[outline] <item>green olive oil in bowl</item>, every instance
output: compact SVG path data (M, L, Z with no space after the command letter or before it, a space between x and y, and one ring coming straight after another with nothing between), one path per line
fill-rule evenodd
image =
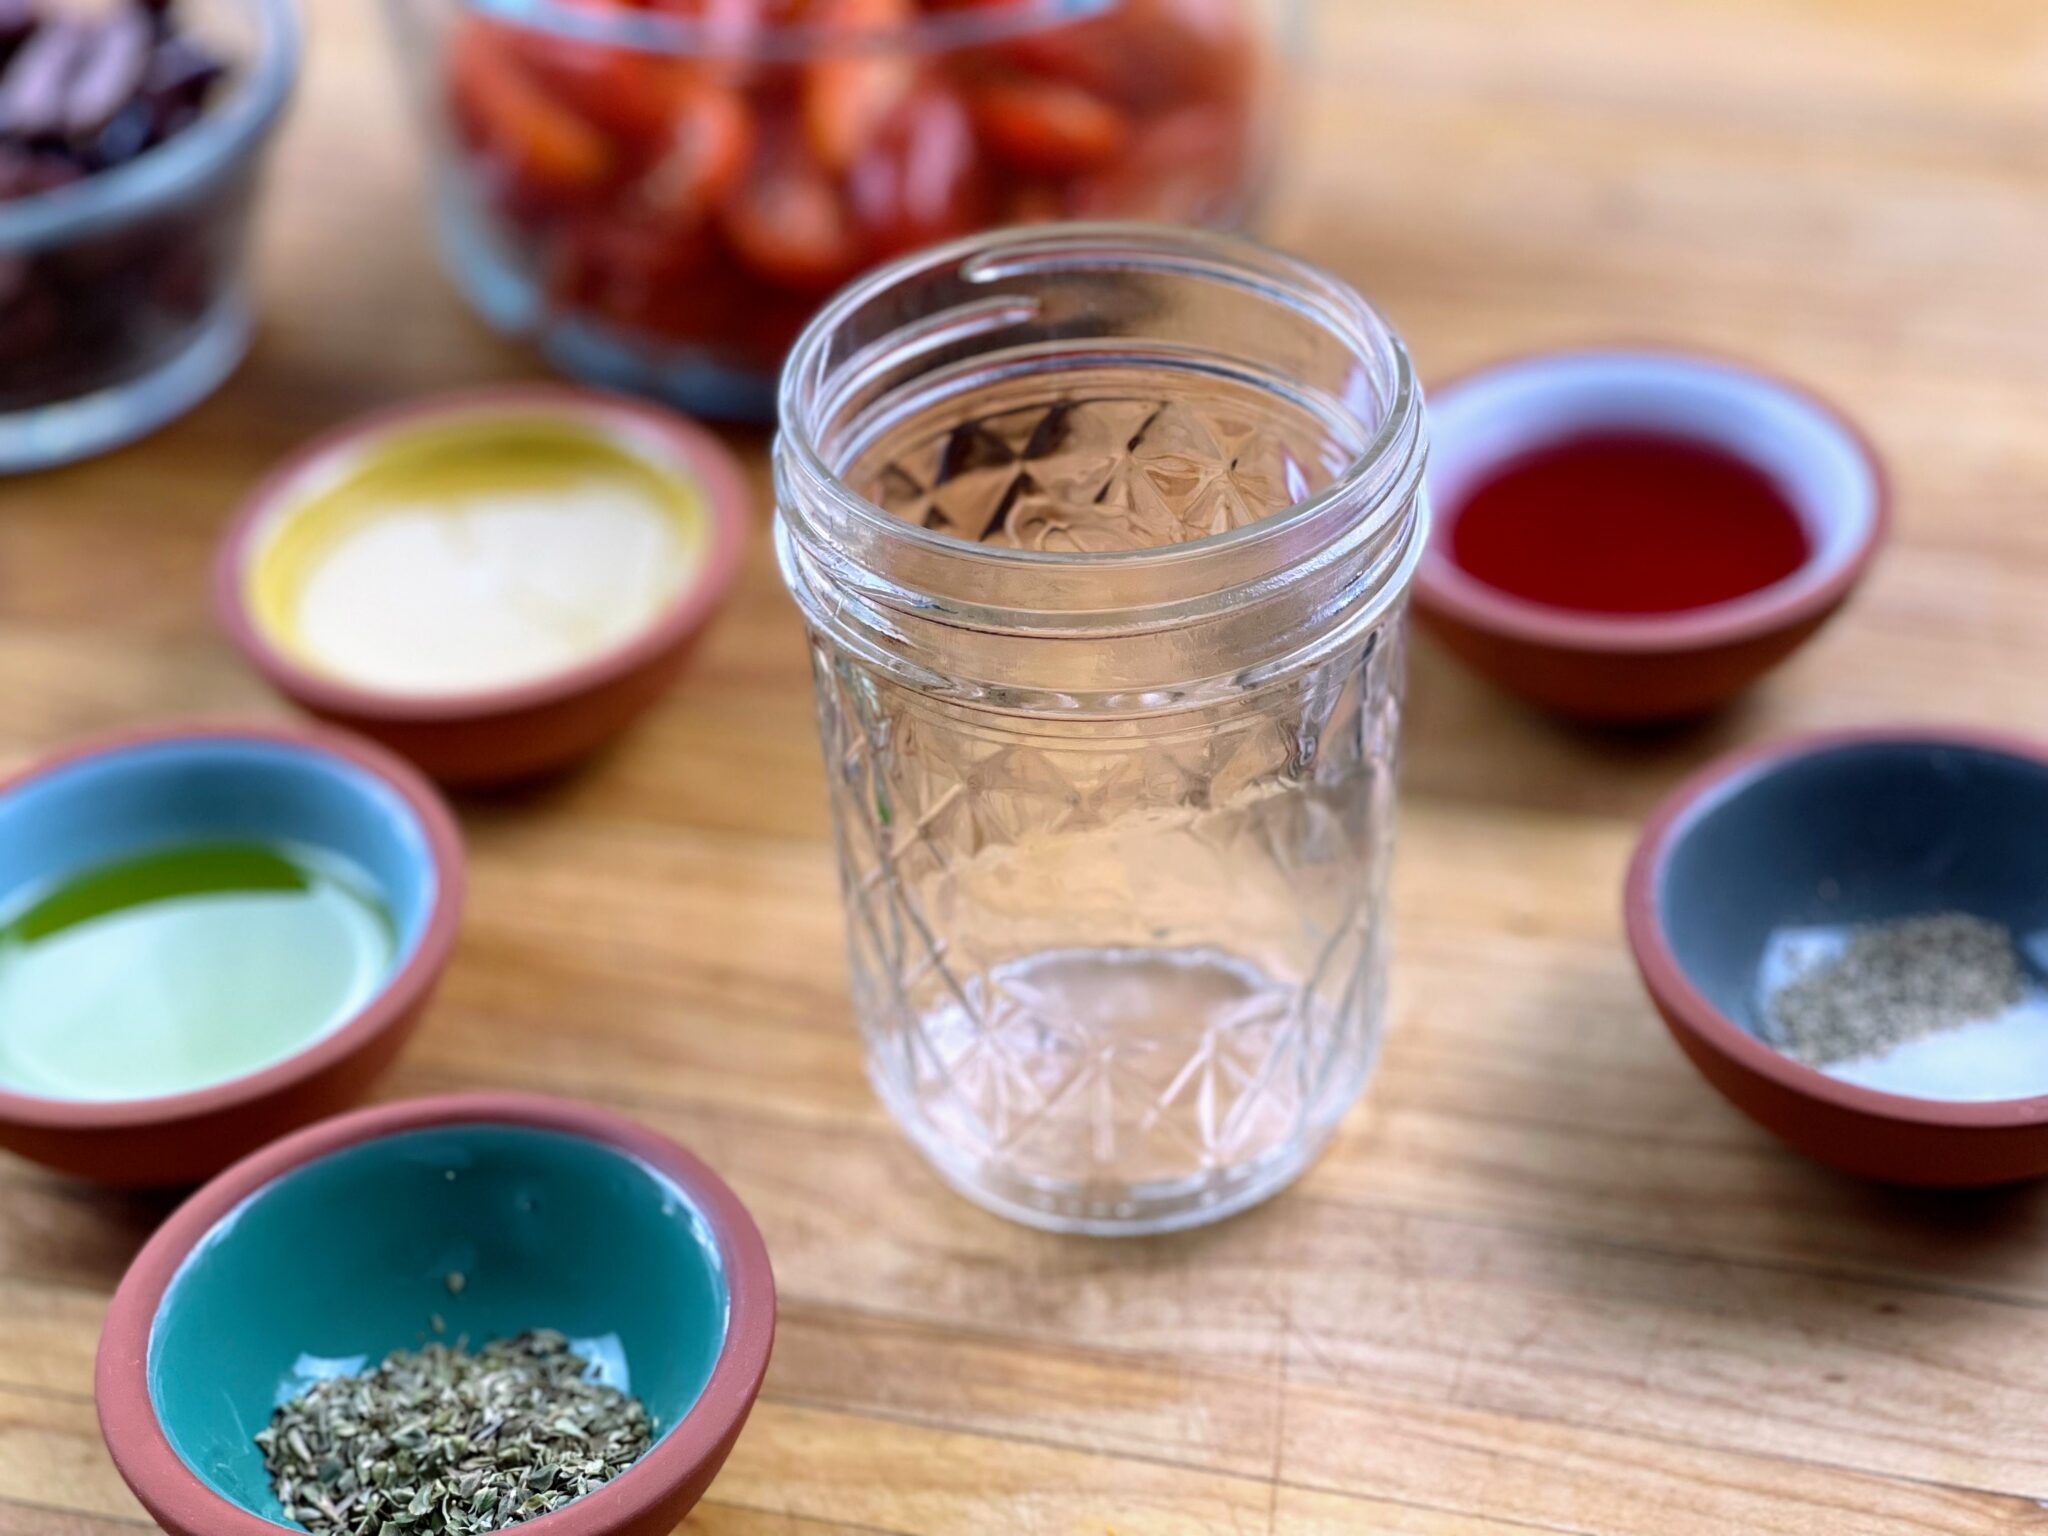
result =
M21 891L0 906L0 1089L48 1099L106 1103L183 1093L239 1078L289 1057L352 1017L386 982L396 962L398 932L371 876L330 851L288 842L218 841L171 846L91 867Z

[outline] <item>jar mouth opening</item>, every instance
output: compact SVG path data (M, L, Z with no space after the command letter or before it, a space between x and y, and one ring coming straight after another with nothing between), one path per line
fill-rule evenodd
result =
M985 45L1088 19L1114 9L1123 0L1012 0L1008 4L925 14L910 21L884 25L846 25L808 21L760 24L629 9L601 8L569 0L464 0L470 9L494 19L624 50L681 58L715 58L792 63L827 55L854 53L936 53Z
M813 318L792 349L781 380L776 458L814 494L828 496L838 512L877 537L953 562L1023 572L1185 573L1219 561L1240 564L1267 545L1295 545L1305 525L1321 524L1336 509L1398 505L1422 478L1422 391L1408 354L1390 327L1354 291L1312 265L1242 238L1165 225L1103 221L996 230L932 248L877 269L841 291ZM872 363L876 348L928 347L1016 325L1038 312L1030 298L1003 295L909 322L851 359L834 360L837 337L855 315L919 273L955 266L969 283L1057 271L1152 270L1237 285L1312 318L1343 338L1377 383L1357 379L1355 387L1381 396L1362 426L1362 447L1310 496L1238 528L1172 544L1102 552L1030 550L971 542L899 518L847 486L819 443Z

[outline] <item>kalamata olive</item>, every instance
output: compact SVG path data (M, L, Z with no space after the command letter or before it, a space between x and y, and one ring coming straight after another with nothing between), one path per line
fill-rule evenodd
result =
M158 126L158 112L146 98L136 96L121 107L91 141L86 157L93 170L102 169L122 164L138 155L154 141Z
M98 136L134 96L143 79L153 45L152 27L147 17L135 11L123 11L88 32L86 43L64 87L63 129L75 141L88 141Z
M43 23L17 51L0 82L0 134L11 140L32 145L56 142L63 137L67 88L90 46L90 29L82 22L66 19Z
M173 30L170 8L134 5L97 19L40 12L34 0L0 0L0 142L69 158L80 174L90 174L122 164L195 122L225 68L207 49ZM0 197L33 195L17 175Z
M30 196L55 189L81 179L85 171L68 157L0 144L0 200Z
M105 389L147 374L186 347L233 277L249 186L248 176L229 176L164 209L136 214L47 247L0 256L0 412L26 410ZM170 0L139 0L115 9L64 0L0 0L0 202L52 193L134 160L198 120L227 68L208 50L180 32Z
M4 69L15 52L35 31L39 19L32 0L0 0L0 69Z
M179 35L162 40L150 59L141 84L141 93L165 110L174 105L183 105L196 110L204 105L212 89L225 73L224 64L197 43Z

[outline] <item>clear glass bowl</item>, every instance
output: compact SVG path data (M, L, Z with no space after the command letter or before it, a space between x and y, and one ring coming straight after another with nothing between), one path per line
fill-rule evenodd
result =
M474 306L500 330L533 338L556 367L603 384L640 391L707 415L769 419L776 372L791 342L825 296L871 264L991 226L1066 218L1136 218L1235 228L1252 212L1270 156L1278 71L1302 10L1298 0L808 0L796 22L763 19L795 10L790 0L675 0L643 10L599 0L388 0L396 36L430 126L438 224L447 264Z
M0 472L26 471L90 456L141 436L182 414L213 392L245 354L252 325L246 263L251 208L264 150L297 75L300 33L293 0L184 0L180 23L233 70L225 90L194 125L122 166L31 197L0 202Z

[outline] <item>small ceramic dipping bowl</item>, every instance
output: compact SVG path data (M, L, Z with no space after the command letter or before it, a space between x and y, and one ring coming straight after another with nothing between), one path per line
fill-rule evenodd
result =
M1428 484L1434 523L1415 586L1418 615L1449 649L1499 686L1553 712L1594 723L1685 718L1725 702L1800 647L1847 598L1875 554L1888 522L1884 475L1869 442L1834 409L1789 383L1732 363L1686 354L1638 349L1550 353L1505 363L1460 378L1432 392ZM1537 603L1475 578L1451 557L1461 505L1490 477L1525 454L1590 433L1651 433L1715 448L1763 472L1789 500L1806 534L1807 558L1792 574L1742 596L1667 613L1601 613Z
M1712 765L1678 789L1650 819L1627 876L1625 907L1627 936L1652 999L1684 1052L1715 1087L1754 1119L1803 1152L1856 1173L1918 1186L1985 1185L2048 1174L2048 995L2041 963L2048 958L2048 751L2010 736L1964 731L1879 731L1809 736L1739 753ZM1844 938L1862 925L1960 913L2008 929L2024 981L2014 1007L1822 1070L1767 1044L1777 1035L1765 992L1784 984L1799 956L1839 955Z
M769 1362L776 1307L770 1262L755 1224L725 1183L686 1150L613 1114L563 1100L511 1095L451 1097L391 1104L325 1121L257 1153L199 1190L146 1244L114 1296L97 1356L96 1395L103 1434L119 1471L150 1514L172 1536L274 1536L285 1522L253 1438L279 1403L326 1375L353 1373L434 1339L480 1343L543 1327L563 1332L599 1375L646 1404L658 1439L637 1463L589 1495L516 1527L531 1536L666 1536L703 1494L741 1432Z
M85 1098L46 1096L0 1086L0 1146L66 1172L130 1186L188 1184L210 1175L260 1144L358 1100L407 1040L452 950L460 903L462 861L459 835L445 805L417 772L375 747L326 731L253 725L164 727L117 736L57 753L0 788L0 897L49 889L70 877L150 852L194 844L253 842L289 844L333 854L372 882L392 929L389 969L357 1008L280 1059L217 1083L153 1097Z
M699 634L735 581L749 524L745 486L733 457L710 433L668 410L588 390L536 384L414 401L341 427L292 456L256 489L231 527L215 569L216 610L235 644L277 689L305 709L382 742L451 787L505 783L557 771L598 749L652 705L677 676Z

